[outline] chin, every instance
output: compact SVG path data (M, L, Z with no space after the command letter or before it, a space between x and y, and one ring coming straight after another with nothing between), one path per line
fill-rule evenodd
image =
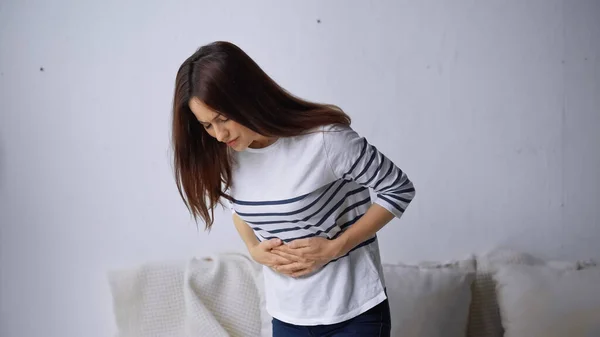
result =
M234 145L236 146L231 147L231 149L237 152L242 152L248 147L246 146L242 146L239 144Z

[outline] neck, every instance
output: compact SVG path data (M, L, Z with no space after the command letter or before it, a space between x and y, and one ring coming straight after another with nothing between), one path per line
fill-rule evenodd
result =
M263 148L268 146L274 143L279 138L275 137L260 137L262 138L258 139L251 143L249 147L252 148Z

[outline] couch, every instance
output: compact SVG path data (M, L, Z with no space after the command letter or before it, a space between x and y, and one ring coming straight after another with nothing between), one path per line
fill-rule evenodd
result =
M484 254L469 256L463 259L443 262L423 262L415 265L403 264L384 264L384 275L392 316L392 336L397 337L456 337L517 337L600 336L600 269L593 260L583 261L547 261L525 253L504 249L497 249ZM126 270L110 271L109 277L119 337L174 337L271 336L270 317L264 307L261 267L243 254L215 254L215 255L187 261L177 261L149 263Z

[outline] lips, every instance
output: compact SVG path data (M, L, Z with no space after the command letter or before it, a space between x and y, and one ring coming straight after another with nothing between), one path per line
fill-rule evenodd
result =
M237 138L227 143L227 145L231 147L234 146L237 140Z

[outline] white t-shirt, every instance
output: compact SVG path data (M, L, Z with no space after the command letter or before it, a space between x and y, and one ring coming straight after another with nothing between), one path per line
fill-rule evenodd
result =
M349 127L330 125L300 136L281 138L269 147L233 153L232 187L228 192L233 199L231 209L252 228L260 241L279 238L288 243L295 239L317 236L333 239L355 223L374 202L400 217L414 196L415 190L412 183L405 174L386 157ZM316 272L305 277L293 278L279 274L265 266L264 270L267 310L273 317L290 324L303 325L335 324L357 316L385 300L384 283L377 239L376 235L354 248L345 256L331 262ZM369 189L373 190L376 198L371 200Z

